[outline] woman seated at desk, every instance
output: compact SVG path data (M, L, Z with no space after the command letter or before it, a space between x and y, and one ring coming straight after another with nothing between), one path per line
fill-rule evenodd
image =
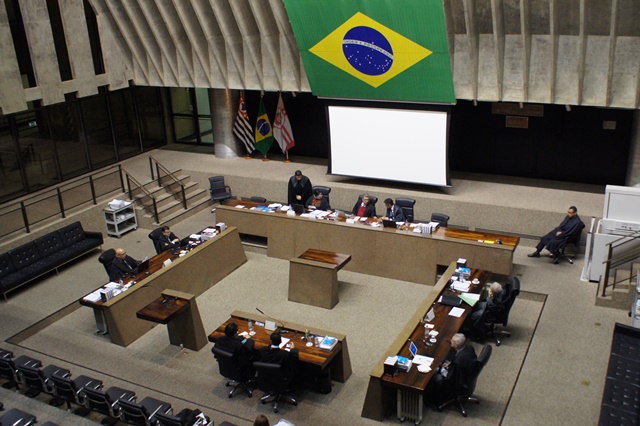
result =
M318 210L330 210L331 208L327 199L323 196L322 192L317 188L312 195L307 200L304 206L308 208L313 206Z

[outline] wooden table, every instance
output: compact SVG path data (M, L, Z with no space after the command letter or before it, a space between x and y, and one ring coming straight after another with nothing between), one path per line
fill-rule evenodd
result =
M299 361L320 370L330 367L332 379L344 383L350 376L352 372L347 343L346 335L290 322L285 322L283 327L290 332L281 335L292 340L295 348L299 350ZM225 327L231 322L235 322L238 326L239 332L248 331L248 318L262 323L271 319L261 315L238 311L234 311L229 319L208 336L209 341L214 343L218 338L223 336ZM308 348L302 339L305 335L305 330L321 336L329 335L338 338L338 344L330 351L321 350L314 346ZM254 325L255 335L251 337L255 342L255 350L270 346L270 336L272 332L267 330L262 326Z
M460 292L451 293L449 289L449 281L455 270L456 266L453 262L411 318L370 374L370 380L361 416L381 421L390 414L393 401L398 401L398 418L412 417L418 424L422 417L423 394L436 369L447 357L451 348L449 343L452 336L458 332L464 321L473 308L464 302L460 307L464 308L464 312L459 318L447 315L452 307L441 304L437 302L441 294L460 294ZM428 373L421 373L417 370L417 366L413 366L409 372L398 372L395 376L384 375L383 362L389 356L400 355L410 358L409 345L409 340L413 341L418 348L418 354L433 357L432 371ZM427 347L424 343L424 326L423 319L432 306L436 315L432 323L438 332L437 341L433 346ZM469 292L478 293L483 289L491 273L487 271L473 270L470 280L475 278L479 279L479 284L471 285ZM403 407L408 407L412 406L418 408L420 412L408 413L401 411ZM407 401L411 402L403 405Z
M136 312L158 298L162 292L168 289L184 292L199 296L248 260L239 237L238 230L234 227L228 227L225 231L213 238L200 244L183 257L177 257L166 251L151 258L148 270L128 280L134 280L138 282L117 296L105 302L93 302L80 298L81 304L92 308L105 318L111 342L126 347L153 328L156 324L137 318ZM163 267L163 262L170 258L174 259L168 267Z
M315 249L309 249L296 258L290 259L290 270L289 279L288 300L325 308L331 309L339 302L337 272L351 260L351 255Z
M207 339L197 304L194 295L186 293L170 290L165 290L160 297L141 309L136 314L137 317L144 320L167 325L170 343L174 345L197 351L206 345Z
M237 227L240 233L258 236L267 238L267 256L288 260L310 248L351 254L353 258L345 270L430 285L434 284L438 265L447 265L461 257L467 259L469 267L487 270L506 275L512 272L513 254L519 242L519 237L447 228L441 228L432 234L420 234L409 231L369 226L362 222L350 224L340 220L322 220L288 215L284 213L268 213L248 209L260 204L247 201L227 200L225 204L217 207L216 215L218 220ZM248 208L235 208L241 204Z

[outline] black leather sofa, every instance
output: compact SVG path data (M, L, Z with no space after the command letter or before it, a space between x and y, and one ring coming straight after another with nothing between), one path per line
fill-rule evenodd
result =
M0 255L0 292L6 300L6 294L11 291L53 270L57 272L57 268L102 245L103 241L102 233L84 231L80 222L75 222L58 230L54 231Z

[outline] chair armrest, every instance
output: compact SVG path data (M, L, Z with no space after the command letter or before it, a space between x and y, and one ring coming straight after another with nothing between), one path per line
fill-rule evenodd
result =
M231 194L232 194L230 187L227 185L225 185L225 189Z

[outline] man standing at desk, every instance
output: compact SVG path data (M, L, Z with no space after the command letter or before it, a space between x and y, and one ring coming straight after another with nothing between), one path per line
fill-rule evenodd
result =
M557 252L565 238L576 233L578 229L581 229L585 226L577 214L577 208L574 206L570 206L568 210L567 215L558 227L557 227L541 238L540 241L536 247L536 251L528 255L528 257L539 257L542 250L546 247L547 249L552 255L557 256Z
M382 218L388 220L398 222L404 222L406 219L402 208L394 204L393 200L390 198L386 198L384 202L386 209L386 216Z
M477 358L475 351L471 345L466 344L466 339L463 333L456 333L451 340L451 348L456 351L452 360L444 362L437 373L434 374L427 388L427 392L437 397L442 394L449 395L453 392L460 386L467 383L468 378L472 371L473 366Z
M355 203L352 214L361 217L375 217L376 215L375 204L370 203L370 198L368 194L363 194L362 199Z
M297 204L304 204L307 199L312 196L312 186L309 178L303 175L300 170L296 170L294 174L290 179L288 185L288 205Z
M280 349L280 345L282 342L280 332L273 332L270 337L271 343L270 347L265 347L259 350L259 361L265 363L278 364L282 366L284 376L289 379L294 378L296 366L299 358L298 349L292 349L288 351Z
M255 343L253 339L238 335L238 327L236 323L231 322L225 327L224 336L216 340L215 347L231 353L232 353L237 360L240 369L247 373L252 365L256 352L254 348Z
M112 262L110 267L112 279L121 279L135 272L135 268L142 262L136 260L131 257L127 255L125 250L121 248L117 248L115 251L115 257Z

